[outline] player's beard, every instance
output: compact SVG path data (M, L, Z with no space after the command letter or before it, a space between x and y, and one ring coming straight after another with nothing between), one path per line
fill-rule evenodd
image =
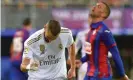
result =
M46 33L46 37L51 40L55 40L58 36L59 34L55 36L52 34L50 30L49 29Z
M89 15L92 19L99 18L100 17L99 13L94 11L95 10L92 10Z
M101 17L100 16L96 14L92 13L90 13L90 17L93 19Z

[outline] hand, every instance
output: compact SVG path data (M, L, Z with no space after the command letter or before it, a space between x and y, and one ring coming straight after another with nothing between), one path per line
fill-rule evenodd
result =
M66 77L71 78L72 78L76 76L75 73L75 68L73 69L74 68L70 68L68 72L68 76Z
M39 63L37 62L32 62L30 65L30 70L33 70L34 71L38 70Z
M79 67L83 64L82 63L80 60L76 60L76 67L79 68L81 68Z
M119 79L122 80L129 80L128 76L126 75L121 78Z

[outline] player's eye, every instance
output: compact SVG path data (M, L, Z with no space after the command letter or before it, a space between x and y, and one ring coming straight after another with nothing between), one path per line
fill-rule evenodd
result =
M98 4L98 8L101 8L100 4L99 6Z

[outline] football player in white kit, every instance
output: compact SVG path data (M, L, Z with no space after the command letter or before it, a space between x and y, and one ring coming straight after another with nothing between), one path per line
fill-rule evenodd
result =
M78 52L81 47L81 57L84 57L86 53L85 51L85 47L86 37L89 30L89 29L85 30L84 30L78 33L76 37L75 45L76 49L75 47L76 51L76 56ZM81 66L77 66L79 67L78 74L78 80L83 80L86 74L87 68L87 62L83 63Z
M60 27L60 26L59 22L54 20L50 20L44 27L43 29L39 30L33 34L25 41L24 46L25 48L23 54L23 59L21 65L21 70L24 71L28 71L28 76L29 74L28 80L66 80L64 79L75 77L75 47L72 35L71 30L68 30L70 29ZM68 48L70 58L71 66L70 70L68 72L68 76L67 74L66 65L65 52L65 48Z

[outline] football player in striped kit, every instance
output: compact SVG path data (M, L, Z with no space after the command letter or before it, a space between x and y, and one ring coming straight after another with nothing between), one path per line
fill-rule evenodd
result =
M22 72L20 69L20 65L22 61L22 55L24 46L24 42L30 35L30 31L32 27L30 18L26 18L23 22L23 28L16 31L14 37L13 38L13 42L10 49L11 57L11 62L12 66L11 64L12 69L10 71L10 80L26 80L27 78L27 74Z

